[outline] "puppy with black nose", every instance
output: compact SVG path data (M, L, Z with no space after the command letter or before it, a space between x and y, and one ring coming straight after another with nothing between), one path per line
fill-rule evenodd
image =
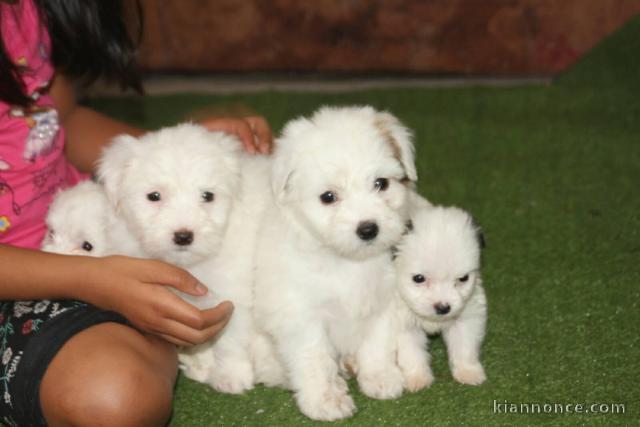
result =
M118 137L105 150L100 161L98 173L115 216L126 224L126 234L114 241L135 240L139 244L142 256L164 260L187 269L211 290L206 296L197 298L184 294L179 295L200 308L209 308L226 299L234 303L234 314L225 328L213 341L194 347L181 349L179 355L180 367L187 377L208 384L220 392L241 393L253 387L254 377L250 345L253 332L252 307L253 254L261 210L268 195L267 172L268 160L262 156L251 156L241 151L241 143L235 138L222 132L210 132L202 126L185 123L134 138L126 135Z
M204 128L190 124L183 124L149 133L139 139L124 135L115 138L112 144L106 148L100 160L98 174L117 216L126 223L131 236L137 240L145 256L161 259L188 268L216 254L221 246L239 183L239 150L235 139L221 133L209 132Z
M408 201L416 176L410 132L391 114L368 107L321 108L310 117L299 118L288 123L276 145L272 166L271 183L275 200L267 208L258 239L255 291L255 317L266 338L261 340L267 348L270 343L281 368L267 365L275 358L259 357L256 370L258 380L268 384L285 384L294 390L298 406L305 415L318 420L335 420L351 416L356 409L338 365L341 360L353 360L359 387L368 396L380 399L397 398L402 392L402 374L394 361L391 303L395 288L390 249L401 239L408 216Z
M420 206L411 213L413 230L407 234L399 246L396 260L398 293L396 314L400 331L397 335L397 353L398 363L405 377L405 386L410 390L415 391L430 385L434 379L429 364L429 356L426 350L426 334L442 333L447 346L450 367L456 382L475 385L482 383L486 377L479 359L480 349L485 333L487 306L480 273L480 252L483 240L469 213L454 207L434 207L421 202Z
M48 232L42 246L43 251L65 254L101 257L113 254L117 252L109 238L112 230L119 225L112 220L112 212L102 186L92 181L85 181L57 193L49 209L46 221Z

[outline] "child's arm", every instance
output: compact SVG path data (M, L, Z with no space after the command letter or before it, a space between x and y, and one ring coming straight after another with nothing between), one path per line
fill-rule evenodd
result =
M161 336L172 343L180 345L199 344L215 336L226 324L232 311L232 303L226 302L207 310L200 310L184 301L165 287L169 286L195 296L202 295L207 290L194 277L184 270L160 261L115 256L100 258L61 255L0 245L0 300L63 299L75 299L85 301L103 309L116 311L124 316L135 326L141 330Z
M59 115L62 126L66 131L65 154L70 162L80 170L89 173L94 171L95 163L101 153L102 147L109 143L112 138L121 134L129 134L137 137L142 135L145 131L109 117L103 114L77 104L73 84L62 75L58 74L53 81L50 91ZM202 125L213 131L221 131L232 134L239 138L245 150L251 153L259 152L265 154L270 153L272 142L272 134L269 126L264 118L256 116L241 118L212 118L199 121Z
M145 131L116 120L105 115L77 104L73 84L61 74L57 74L52 84L50 92L59 115L61 124L66 133L65 154L69 161L81 171L90 173L94 170L95 162L100 156L102 148L116 135L127 134L138 136L142 135Z

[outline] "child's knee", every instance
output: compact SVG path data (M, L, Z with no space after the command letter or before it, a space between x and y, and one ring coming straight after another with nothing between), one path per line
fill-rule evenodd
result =
M51 393L41 389L42 408L49 425L112 426L162 426L167 423L171 414L173 389L162 375L159 375L147 366L136 366L125 362L127 366L117 369L110 368L89 378L70 381L57 393Z
M49 425L132 426L161 426L167 423L171 413L174 385L177 367L174 347L162 341L146 338L137 331L122 325L100 325L73 338L60 352L49 367L40 387L41 408Z

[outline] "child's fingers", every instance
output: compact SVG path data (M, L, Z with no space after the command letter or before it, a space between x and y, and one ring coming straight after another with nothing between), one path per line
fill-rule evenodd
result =
M213 119L200 122L199 123L211 131L219 131L235 135L240 141L247 152L254 154L256 151L253 132L248 122L242 119L236 118L228 118L226 119Z
M257 140L257 147L259 152L263 154L268 154L271 150L272 143L273 137L270 127L268 123L263 117L259 116L252 116L244 118L249 124Z
M195 331L203 331L217 324L226 324L233 310L233 306L231 302L227 301L223 302L212 308L205 310L200 310L174 294L170 294L163 304L158 300L158 309L164 319L178 322Z
M157 313L164 319L170 319L181 323L193 329L201 330L210 326L209 319L207 319L199 309L166 289L162 289L165 294L158 297L154 303Z
M185 341L166 334L158 332L153 332L154 334L159 336L164 339L164 340L177 346L190 346L191 344Z
M202 315L205 320L205 324L209 325L213 325L223 323L223 327L227 323L233 312L234 307L231 301L223 301L216 306L210 309L202 310Z
M233 132L241 141L245 150L251 154L256 154L256 149L254 139L254 134L248 122L240 119L233 121Z
M117 273L134 279L139 282L160 285L169 286L191 295L198 296L205 295L208 291L206 287L198 281L195 277L185 270L168 263L159 260L145 259L115 255L100 259L106 263L106 270L110 272Z
M193 345L201 344L215 337L226 325L229 319L229 313L221 317L219 313L216 313L216 319L219 319L209 326L203 329L192 328L178 321L170 319L165 319L159 332L165 335L172 337L177 340Z
M157 260L147 260L148 264L148 268L142 274L141 280L147 283L168 286L190 295L197 296L205 296L208 292L208 288L192 275L185 270L170 264Z

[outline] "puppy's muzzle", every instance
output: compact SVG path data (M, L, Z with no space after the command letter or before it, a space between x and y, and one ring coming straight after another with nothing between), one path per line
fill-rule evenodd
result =
M173 242L177 245L182 246L186 246L191 245L194 239L194 235L192 231L186 230L180 230L175 232L174 231Z
M369 221L363 221L357 226L356 233L360 239L364 241L368 241L372 240L376 238L379 232L379 227L375 222Z

